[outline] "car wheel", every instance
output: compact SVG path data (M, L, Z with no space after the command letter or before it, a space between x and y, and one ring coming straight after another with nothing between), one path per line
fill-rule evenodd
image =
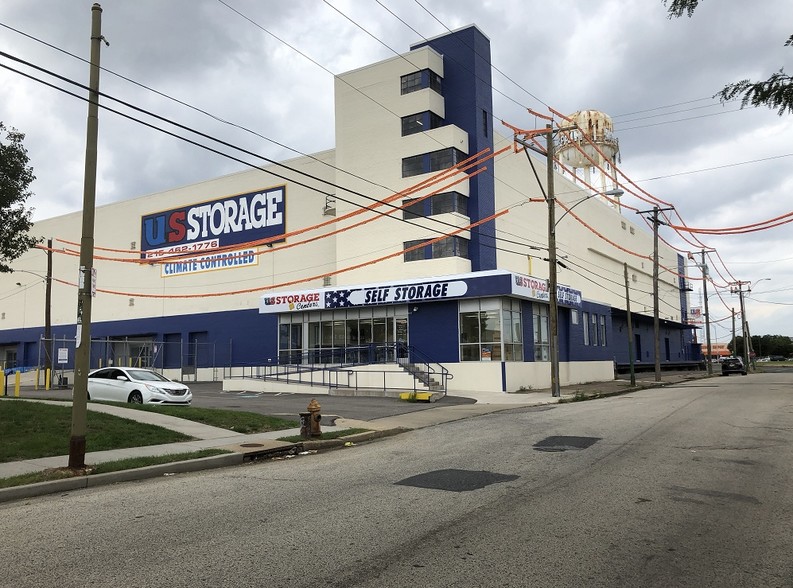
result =
M748 375L747 374L747 372L745 371L740 373L744 376Z
M133 391L130 395L128 399L129 404L130 403L139 404L143 404L143 399L141 393L137 391Z

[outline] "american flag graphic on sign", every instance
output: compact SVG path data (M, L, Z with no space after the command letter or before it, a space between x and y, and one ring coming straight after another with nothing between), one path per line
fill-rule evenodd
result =
M337 290L333 291L325 292L325 309L342 308L353 306L349 300L351 290Z

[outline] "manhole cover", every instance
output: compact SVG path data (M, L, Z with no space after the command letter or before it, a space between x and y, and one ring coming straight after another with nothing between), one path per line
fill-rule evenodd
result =
M394 484L422 488L443 490L457 492L462 492L480 489L492 484L516 480L520 476L500 474L486 471L471 471L455 469L444 469L417 475L399 481Z
M596 437L564 436L550 436L534 444L533 448L537 451L554 452L561 452L569 450L579 450L588 448L601 439Z
M263 447L264 445L260 443L242 443L244 444L240 444L240 447L254 448L255 447Z

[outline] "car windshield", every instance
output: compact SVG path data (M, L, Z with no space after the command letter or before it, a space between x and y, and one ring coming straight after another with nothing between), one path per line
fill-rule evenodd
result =
M166 378L158 373L152 371L146 370L128 370L129 375L134 379L140 381L171 381Z

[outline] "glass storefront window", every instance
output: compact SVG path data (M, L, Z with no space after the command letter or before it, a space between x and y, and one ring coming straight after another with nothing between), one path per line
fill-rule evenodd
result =
M535 303L533 304L534 342L534 355L535 361L550 361L550 355L549 320L549 310L548 306Z
M509 299L499 299L483 299L460 301L460 361L523 361L520 309L520 302Z

